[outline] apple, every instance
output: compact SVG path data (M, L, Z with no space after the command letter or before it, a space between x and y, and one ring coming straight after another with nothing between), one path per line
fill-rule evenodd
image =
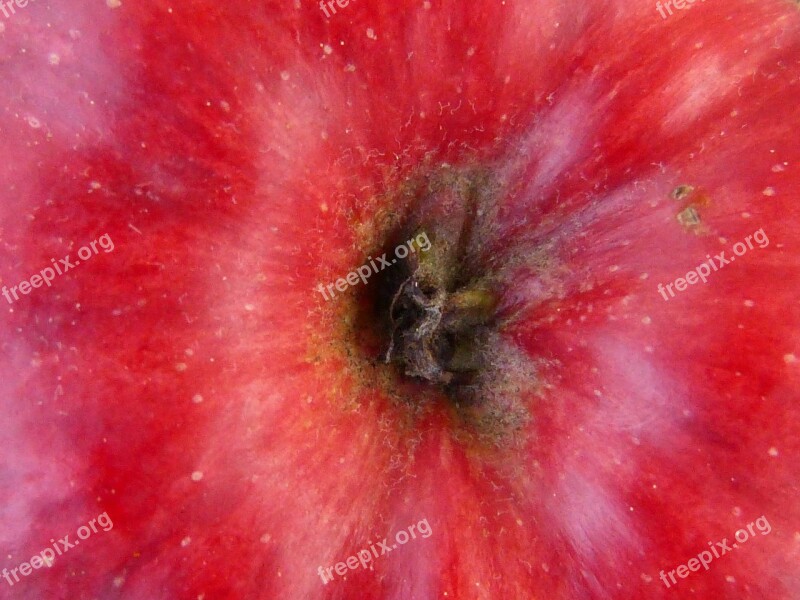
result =
M717 598L775 600L794 597L800 556L800 365L798 252L800 21L796 4L785 0L702 2L663 19L653 2L405 2L281 3L35 1L0 18L2 155L0 213L0 373L5 464L0 479L0 598L252 599L263 598L537 598L560 599Z

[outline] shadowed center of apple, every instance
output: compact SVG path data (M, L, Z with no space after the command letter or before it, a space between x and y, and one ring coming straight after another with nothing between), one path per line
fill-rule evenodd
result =
M491 251L495 229L493 220L500 191L486 170L444 166L407 180L389 195L395 200L390 207L403 206L404 213L385 216L384 234L371 255L381 256L386 266L363 288L356 302L358 307L356 344L364 361L378 368L380 380L385 382L388 394L416 406L425 399L446 398L463 426L494 444L508 438L508 432L521 428L528 419L527 393L537 379L529 358L503 336L503 320L497 316L504 287L501 261ZM420 394L427 386L432 394Z
M412 199L407 215L390 230L382 250L393 260L393 266L380 274L374 310L383 346L381 361L394 366L404 377L438 386L451 392L457 387L472 383L485 364L488 340L497 301L497 293L486 273L476 266L477 218L484 179L474 173L444 168L416 182L401 192Z
M497 302L494 293L487 284L481 281L461 281L456 277L448 281L447 273L458 271L461 257L447 250L453 241L434 235L437 245L432 242L428 252L410 255L387 284L391 293L391 301L384 315L386 331L388 331L388 347L383 358L384 362L396 364L405 376L444 386L456 386L470 383L484 364L487 336ZM414 237L431 238L427 231L422 231Z

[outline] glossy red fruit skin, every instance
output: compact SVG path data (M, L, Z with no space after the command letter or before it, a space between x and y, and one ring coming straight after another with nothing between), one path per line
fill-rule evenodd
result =
M106 233L116 246L10 304L0 297L0 401L3 405L0 546L10 570L105 511L115 523L12 586L0 578L0 598L253 599L264 598L713 598L790 599L797 587L798 527L798 209L800 18L792 2L704 2L662 20L654 5L613 2L353 2L327 19L316 4L263 4L37 1L0 20L0 146L0 284L12 287ZM508 381L523 390L509 401L530 417L523 429L491 443L435 388L390 378L374 359L380 344L357 326L357 293L326 303L313 288L347 274L383 243L385 216L410 210L405 183L443 166L486 173L493 184L478 263L498 277L502 345L519 353L532 378L511 370ZM433 532L324 585L317 572L424 518ZM667 301L657 290L762 228L770 240ZM668 588L659 577L764 515L772 527ZM682 184L693 188L684 199L670 195Z

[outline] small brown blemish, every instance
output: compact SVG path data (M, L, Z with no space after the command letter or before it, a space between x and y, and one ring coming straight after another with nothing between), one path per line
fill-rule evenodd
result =
M696 209L692 206L688 206L677 215L677 219L685 228L690 229L697 228L701 223L700 215Z
M670 194L671 198L681 201L682 206L676 216L677 220L686 231L698 235L705 232L705 228L702 222L699 210L710 205L711 199L709 195L702 189L697 189L693 186L688 184L682 184L675 187Z
M694 191L694 186L683 184L678 186L673 189L670 195L674 199L679 200L683 199L689 195Z

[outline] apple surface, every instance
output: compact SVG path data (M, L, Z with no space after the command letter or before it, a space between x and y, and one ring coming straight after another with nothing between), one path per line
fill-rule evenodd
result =
M215 2L4 0L0 21L0 287L0 438L5 458L0 479L0 599L240 600L280 599L643 599L666 598L782 600L796 598L800 574L800 208L800 12L791 0L664 2L449 1Z

